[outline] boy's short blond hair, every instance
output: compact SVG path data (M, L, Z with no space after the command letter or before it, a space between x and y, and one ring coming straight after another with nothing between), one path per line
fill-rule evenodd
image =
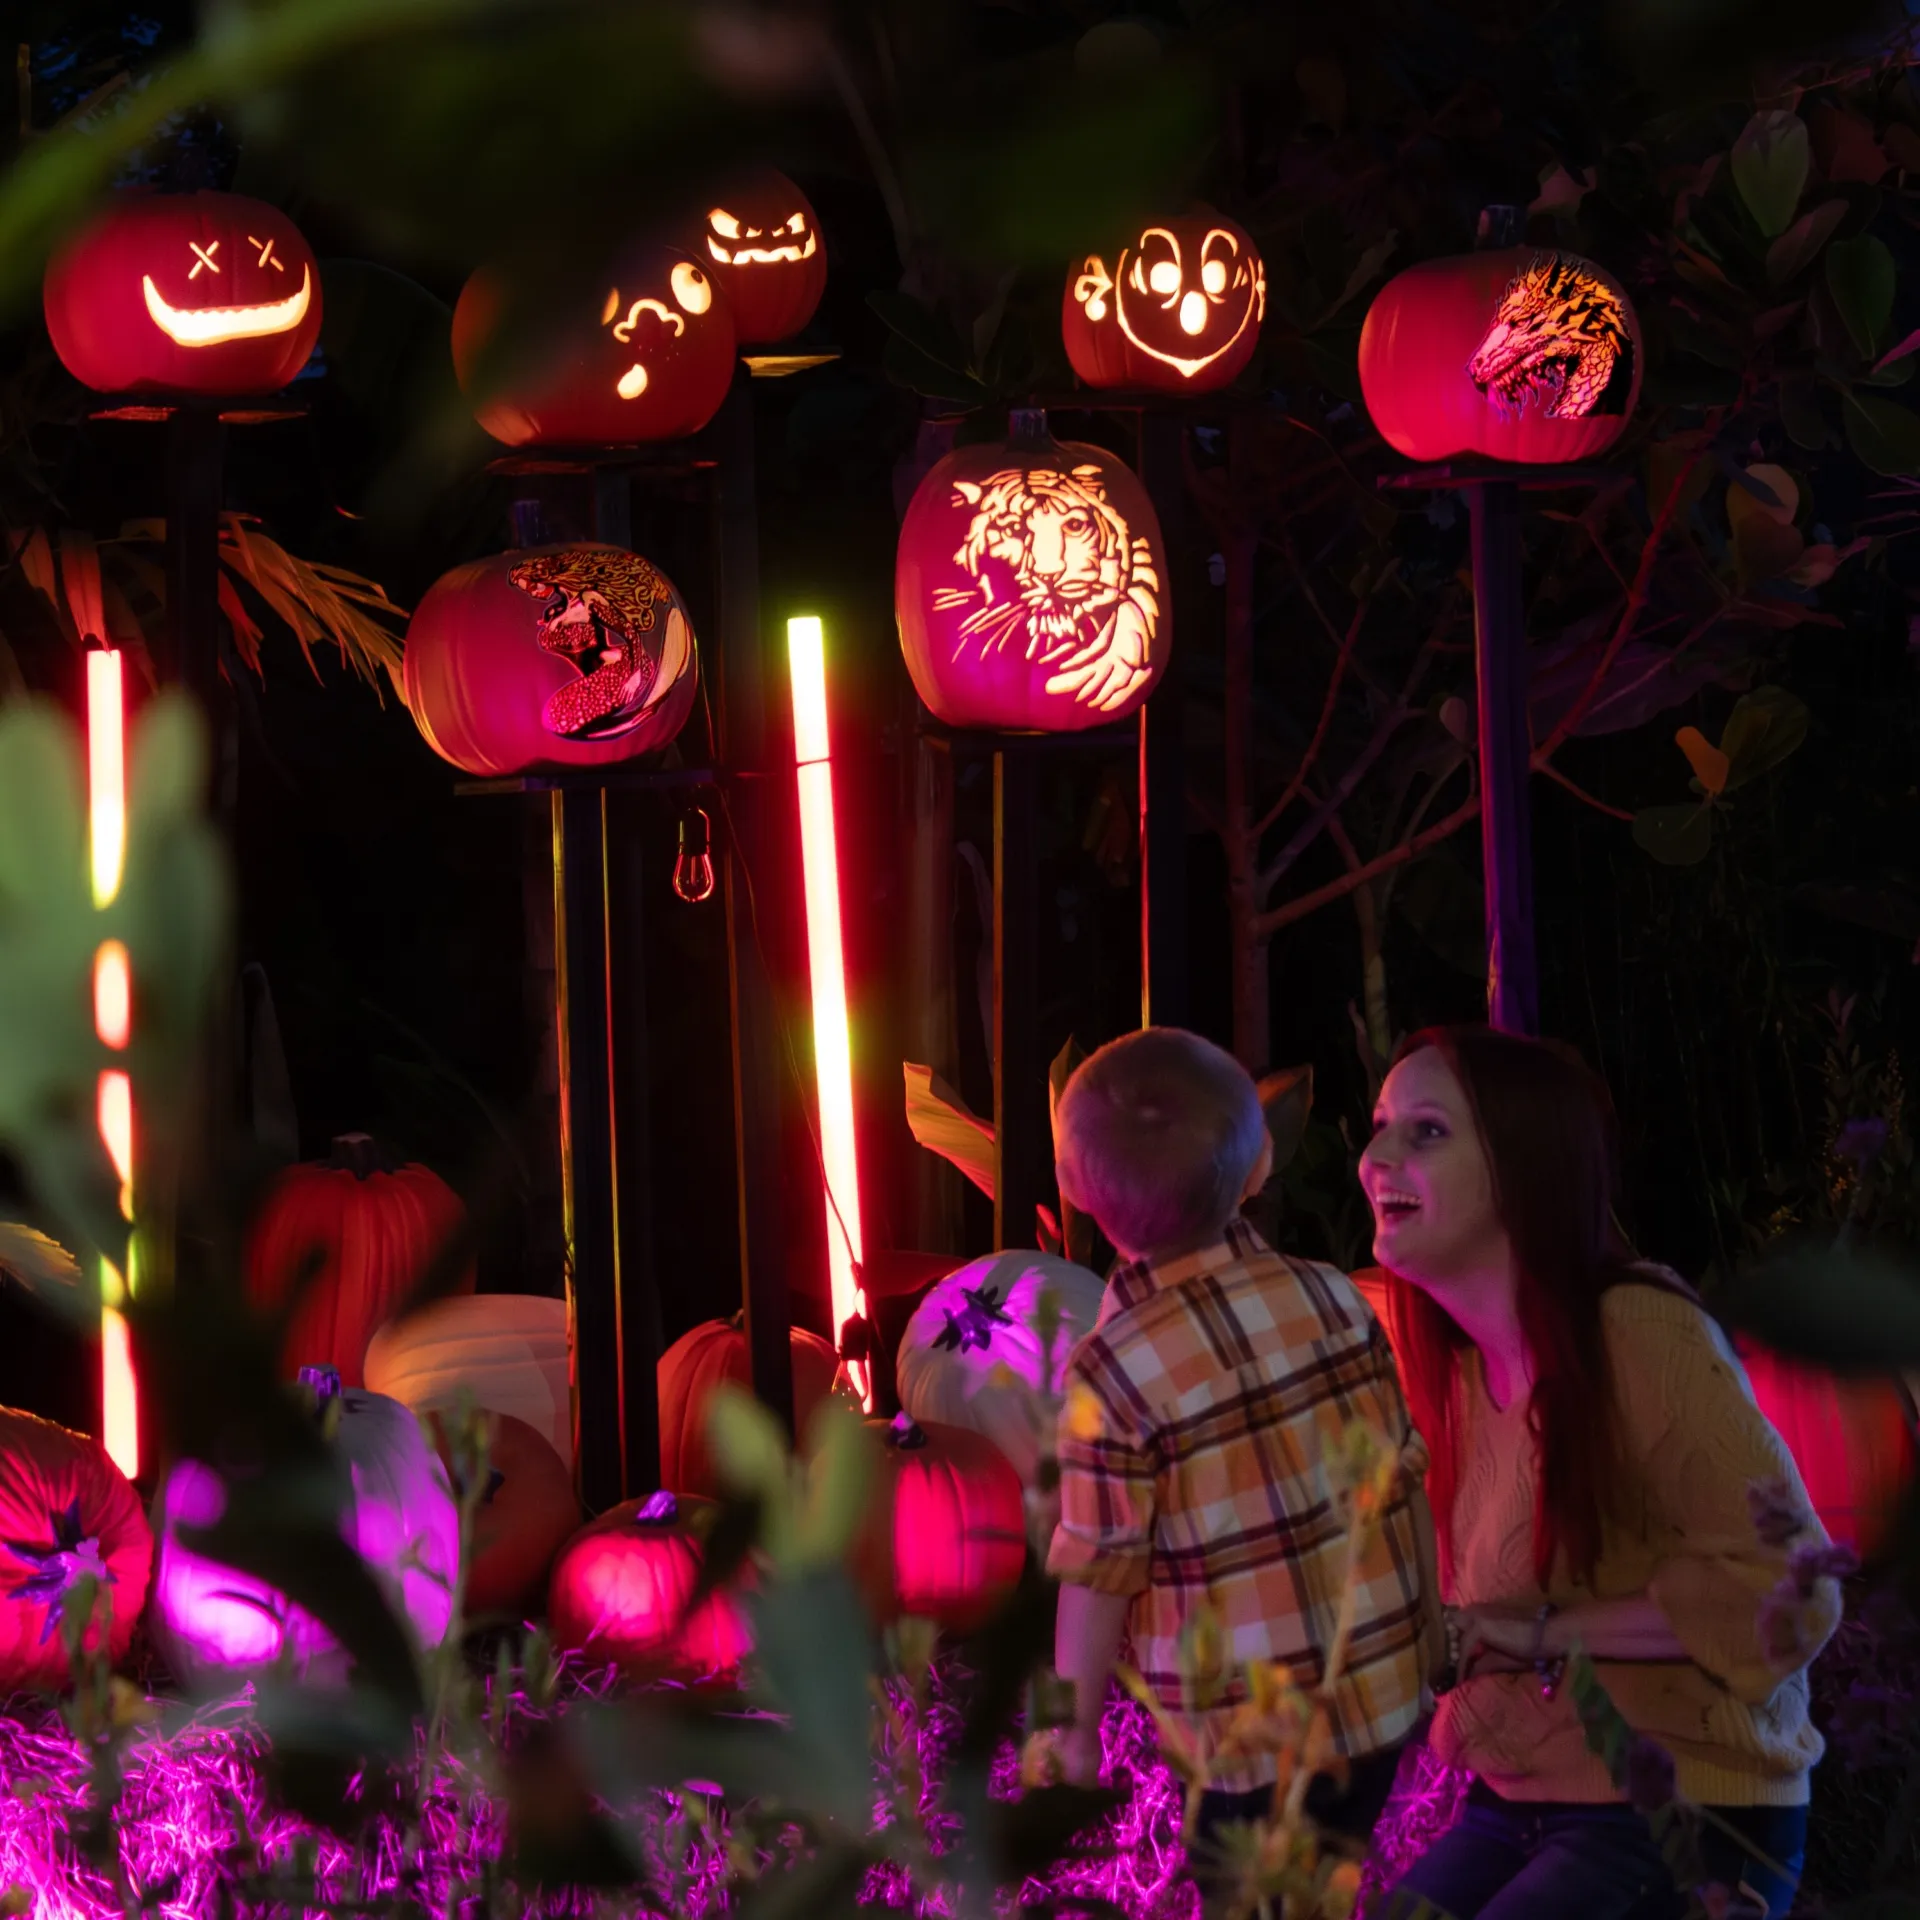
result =
M1116 1039L1089 1056L1073 1074L1057 1104L1054 1126L1058 1181L1063 1199L1096 1221L1118 1248L1135 1255L1199 1240L1224 1228L1237 1210L1267 1140L1266 1123L1254 1081L1229 1053L1199 1036L1178 1028L1150 1028Z

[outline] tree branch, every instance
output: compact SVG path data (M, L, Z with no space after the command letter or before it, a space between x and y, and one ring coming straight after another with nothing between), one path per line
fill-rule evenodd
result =
M1316 726L1293 775L1279 797L1257 822L1254 830L1256 842L1265 835L1299 795L1316 761L1328 730L1348 663L1352 655L1370 605L1370 597L1363 597L1357 604L1346 634L1339 639L1339 647Z
M1287 902L1259 916L1255 923L1255 935L1264 941L1282 928L1351 893L1357 887L1419 856L1479 815L1481 798L1476 793L1449 815L1429 829L1337 879Z
M1536 757L1533 763L1533 770L1543 774L1590 807L1610 817L1630 824L1634 818L1633 814L1603 801L1582 788L1548 760Z

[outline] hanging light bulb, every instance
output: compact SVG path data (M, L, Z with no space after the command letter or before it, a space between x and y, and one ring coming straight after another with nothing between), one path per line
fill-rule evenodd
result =
M714 893L715 877L711 851L710 820L704 809L694 804L681 813L678 828L678 850L672 878L673 890L683 900L696 905L705 901Z

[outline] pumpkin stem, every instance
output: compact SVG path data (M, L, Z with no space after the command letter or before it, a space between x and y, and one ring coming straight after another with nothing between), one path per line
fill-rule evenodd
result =
M324 1408L328 1402L339 1397L343 1389L338 1369L330 1365L305 1365L299 1368L297 1379L300 1386L311 1389L320 1407Z
M1010 447L1029 449L1051 448L1053 444L1045 408L1017 408L1010 409L1008 443Z
M1507 248L1518 244L1522 229L1522 210L1516 205L1501 204L1485 207L1480 211L1476 239L1476 248L1486 250Z
M905 1452L926 1447L927 1439L924 1431L912 1417L903 1411L895 1416L889 1425L885 1438L889 1446Z
M649 1525L671 1525L678 1519L678 1505L676 1495L671 1491L662 1489L649 1496L635 1515L636 1524Z
M336 1136L332 1142L329 1166L334 1171L351 1171L357 1179L364 1180L376 1173L390 1174L396 1171L399 1164L368 1133L357 1132Z

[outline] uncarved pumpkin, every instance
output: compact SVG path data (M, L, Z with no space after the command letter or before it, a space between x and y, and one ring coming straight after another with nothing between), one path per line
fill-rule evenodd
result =
M1165 665L1170 639L1166 560L1159 524L1142 484L1119 458L1096 446L1052 441L1038 414L1023 418L1016 438L955 449L931 469L916 490L902 524L896 563L896 616L904 659L919 695L936 717L952 726L1017 731L1072 732L1121 720L1144 703Z
M1742 1341L1737 1345L1756 1401L1792 1454L1814 1507L1829 1535L1870 1560L1886 1543L1900 1498L1914 1475L1916 1456L1912 1403L1903 1385L1893 1378L1842 1378Z
M1032 1415L1037 1397L1057 1385L1069 1351L1095 1326L1105 1286L1099 1275L1053 1255L1010 1250L980 1259L938 1280L913 1314L897 1352L896 1375L900 1404L913 1420L969 1428L993 1441L1029 1487L1036 1480L1042 1436ZM1052 1291L1061 1313L1049 1381L1037 1323L1038 1300L1045 1290Z
M451 1613L451 1583L458 1561L458 1515L446 1473L411 1411L389 1398L360 1390L339 1389L339 1421L332 1444L349 1471L352 1492L341 1530L373 1574L394 1610L409 1621L423 1645L435 1646L446 1633ZM170 1472L158 1495L160 1546L154 1613L156 1634L175 1672L189 1678L272 1663L286 1648L296 1671L318 1680L341 1681L348 1671L345 1652L319 1622L259 1579L221 1564L181 1542L180 1527L213 1524L224 1510L227 1496L220 1474L204 1463L182 1459Z
M660 1358L657 1369L663 1483L675 1492L716 1499L723 1491L706 1442L706 1412L713 1390L723 1383L751 1386L751 1365L742 1314L701 1323L677 1340ZM796 1326L790 1334L796 1428L803 1438L814 1410L833 1389L840 1364L833 1346L819 1336Z
M965 1428L918 1424L903 1414L890 1423L872 1422L882 1441L883 1469L856 1552L856 1565L870 1604L882 1621L906 1615L931 1619L955 1633L972 1633L991 1619L1019 1581L1026 1553L1023 1489L1017 1472L992 1441Z
M396 1165L365 1134L337 1138L329 1161L292 1167L277 1180L250 1231L245 1279L249 1296L260 1307L276 1306L290 1295L309 1257L320 1255L320 1267L301 1299L283 1349L283 1365L290 1375L303 1366L332 1366L347 1387L363 1386L365 1354L375 1329L391 1314L464 1218L462 1203L441 1178L422 1165ZM460 1283L469 1292L476 1282L470 1269Z
M580 1512L567 1465L544 1437L525 1421L487 1411L489 1480L475 1514L465 1598L469 1615L521 1608L542 1589L557 1551L579 1526ZM431 1411L422 1419L459 1498L463 1492L455 1477L450 1438L450 1417Z
M139 1497L98 1441L22 1411L0 1408L0 1690L62 1687L70 1674L60 1630L61 1604L77 1578L91 1574L102 1586L112 1609L106 1649L114 1661L124 1657L146 1600L153 1557L153 1539ZM97 1650L100 1640L97 1611L87 1645Z
M314 254L293 223L275 207L241 195L203 191L180 194L121 193L53 260L44 279L43 302L50 338L64 366L86 385L102 392L218 396L264 395L284 387L304 367L318 339L322 317L320 277Z
M703 259L727 295L740 345L772 344L799 332L813 316L826 285L827 257L816 214L809 200L792 181L772 167L760 167L733 177L716 189L700 216L692 250Z
M368 1348L366 1366L368 1387L397 1399L419 1413L451 1413L465 1390L479 1407L525 1422L550 1444L571 1473L573 1450L571 1363L567 1302L542 1296L489 1294L443 1299L379 1329Z
M664 1674L690 1680L728 1676L752 1648L746 1617L732 1594L719 1589L689 1609L702 1563L704 1534L716 1510L705 1503L660 1493L615 1507L576 1533L557 1556L550 1584L549 1617L555 1647L580 1654L591 1663L609 1662L631 1677L651 1678Z
M493 777L540 767L587 767L619 763L668 746L690 714L698 684L694 628L676 588L654 564L621 548L583 541L572 545L519 550L468 563L441 577L418 605L407 630L404 683L408 706L425 740L442 758L475 775Z
M1637 399L1644 359L1639 323L1622 286L1604 270L1572 254L1520 248L1484 251L1409 267L1383 287L1365 318L1359 349L1359 370L1366 407L1383 439L1408 458L1431 462L1469 453L1497 461L1533 464L1577 461L1601 454L1621 435Z

